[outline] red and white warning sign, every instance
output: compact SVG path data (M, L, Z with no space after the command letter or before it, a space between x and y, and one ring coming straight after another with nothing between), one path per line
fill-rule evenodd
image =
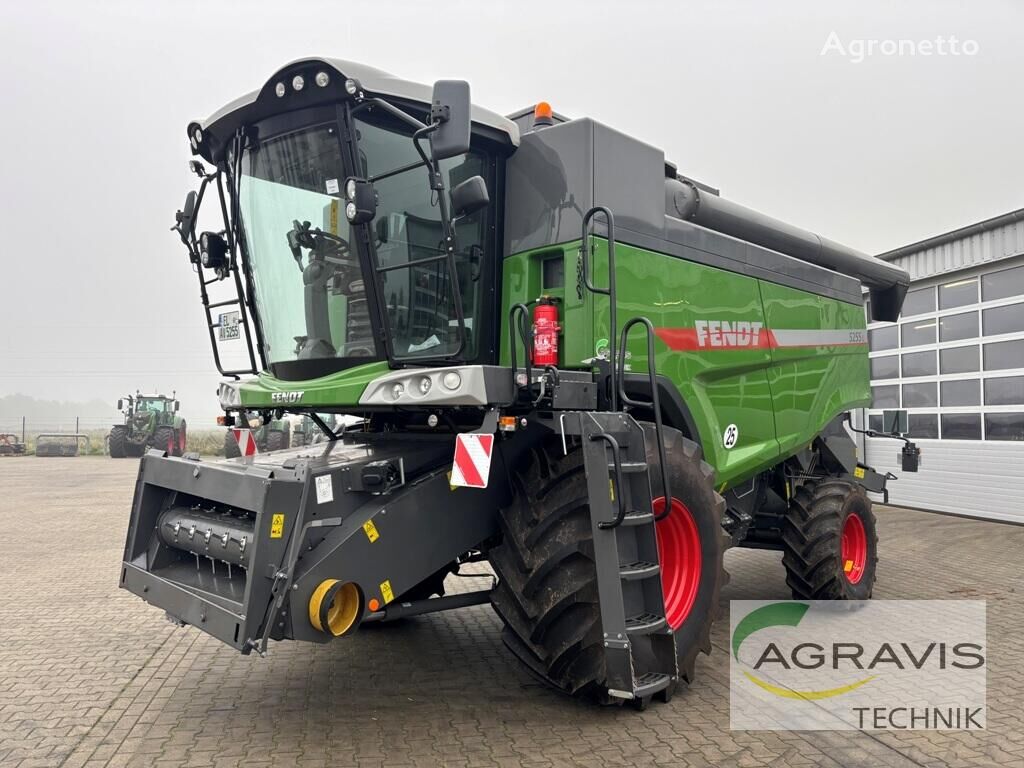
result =
M494 441L494 434L467 433L457 435L455 449L453 466L450 481L451 486L458 486L478 488L487 488Z
M257 452L256 442L251 429L231 429L233 435L239 447L241 455L247 457L255 455Z

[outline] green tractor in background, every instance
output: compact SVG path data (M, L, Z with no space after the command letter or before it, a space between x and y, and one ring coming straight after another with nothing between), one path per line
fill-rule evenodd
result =
M124 415L124 423L113 426L108 439L110 456L114 458L141 457L149 447L164 450L171 456L181 456L185 453L187 442L185 420L178 415L180 404L173 396L158 395L143 395L137 392L134 396L130 395L117 401L117 407Z
M285 419L273 419L264 422L256 413L248 413L244 419L237 419L238 425L243 427L247 425L252 430L258 451L263 452L272 451L290 447L291 441L290 437L291 423ZM228 458L236 458L241 456L241 451L232 429L226 429L224 437L224 455Z

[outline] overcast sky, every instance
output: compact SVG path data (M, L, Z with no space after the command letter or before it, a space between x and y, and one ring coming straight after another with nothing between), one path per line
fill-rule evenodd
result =
M217 414L216 382L194 276L169 225L191 183L184 126L264 83L282 64L302 56L325 55L357 60L427 84L441 77L469 79L475 101L503 114L543 99L568 116L588 115L661 147L682 172L720 188L723 195L852 246L876 253L1024 205L1024 109L1020 81L1024 68L1024 2L682 2L387 2L42 2L5 3L0 13L2 196L0 223L6 239L0 258L0 395L19 392L47 399L112 401L129 388L176 390L194 427ZM888 56L866 41L910 40L918 55Z

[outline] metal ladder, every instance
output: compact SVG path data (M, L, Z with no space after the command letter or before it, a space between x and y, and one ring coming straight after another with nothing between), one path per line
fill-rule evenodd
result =
M639 406L653 411L658 457L662 467L666 466L662 422L654 364L653 326L646 317L633 317L622 326L620 339L616 339L617 325L614 219L611 210L595 206L583 217L581 247L583 283L589 292L609 297L609 322L608 411L574 413L574 419L562 417L563 433L569 421L575 421L581 441L588 489L599 599L607 669L606 685L610 696L632 700L642 707L655 695L667 702L679 677L675 638L665 616L655 524L671 510L671 494L667 472L662 471L662 495L666 500L663 513L654 515L644 428L623 409ZM641 324L646 332L651 402L639 401L628 396L625 385L625 352L630 330ZM608 288L600 288L591 281L589 266L589 223L600 212L607 222L608 262Z

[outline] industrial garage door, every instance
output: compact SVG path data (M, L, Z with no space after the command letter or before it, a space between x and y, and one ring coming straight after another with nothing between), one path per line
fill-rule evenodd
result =
M869 329L873 406L866 414L870 428L881 430L881 409L907 409L910 436L923 450L921 471L915 475L901 472L897 463L898 441L868 440L863 444L867 463L882 471L891 471L901 477L890 484L892 504L1024 523L1024 265L1001 268L992 264L988 270L947 275L909 291L899 323L871 323Z

